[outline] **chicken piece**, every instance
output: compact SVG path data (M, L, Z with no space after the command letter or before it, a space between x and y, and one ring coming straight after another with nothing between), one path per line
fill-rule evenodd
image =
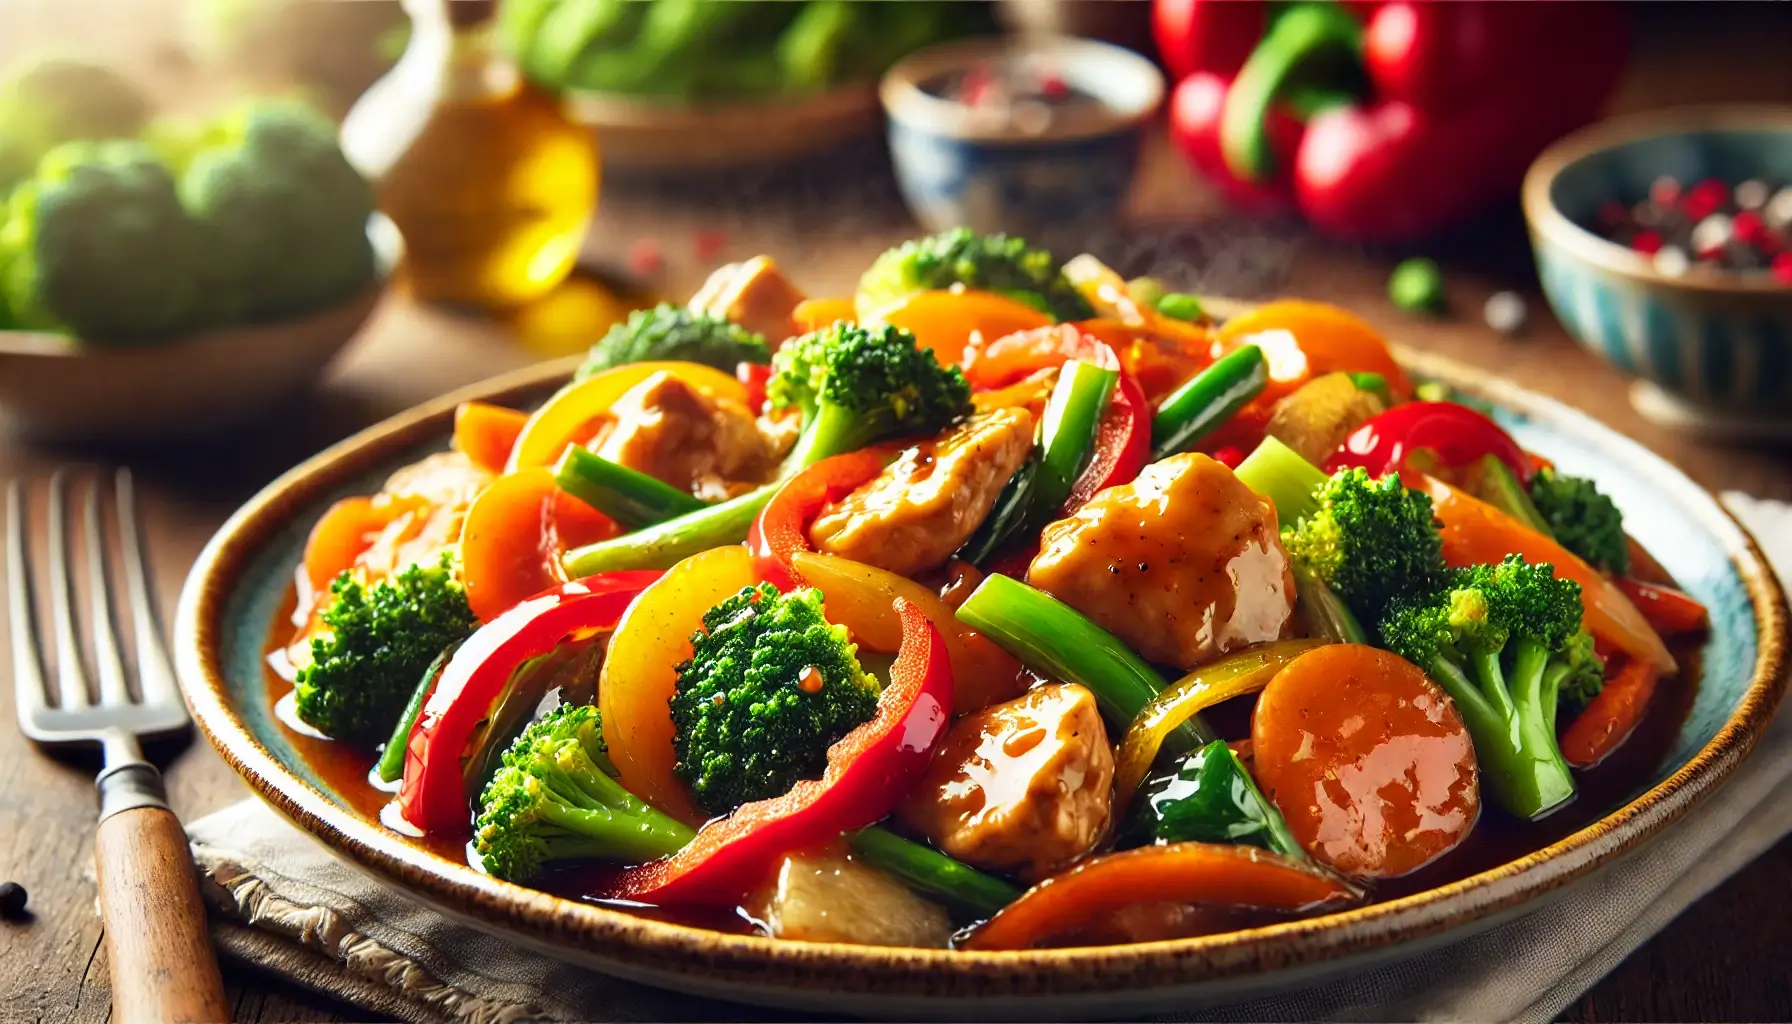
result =
M434 565L445 551L458 544L467 509L495 476L472 463L463 453L443 451L393 471L372 503L387 517L385 526L355 561L370 579L383 579L415 564Z
M792 284L769 257L761 255L740 263L724 265L713 272L687 304L690 309L726 319L764 336L774 350L786 339L802 332L793 315L797 306L806 296Z
M1265 432L1281 441L1314 465L1323 465L1343 441L1363 423L1384 411L1386 406L1378 394L1359 388L1348 373L1338 372L1317 377L1275 403Z
M899 819L950 855L977 867L1018 871L1029 880L1039 880L1072 863L1092 849L1106 829L1112 810L1115 761L1093 693L1077 684L1045 684L1019 698L966 716L953 726L926 775L898 808Z
M712 501L728 499L763 482L773 469L774 457L752 414L740 402L708 395L666 372L652 374L618 398L610 409L611 425L594 449L596 454Z
M1009 408L978 414L940 438L906 449L884 472L821 513L810 526L809 538L818 550L873 565L909 577L944 564L983 522L1009 478L1024 462L1032 446L1034 420L1024 408Z
M1187 452L1147 466L1133 482L1100 491L1076 514L1048 525L1041 535L1042 550L1030 565L1027 581L1079 610L1123 640L1147 660L1187 670L1237 648L1282 637L1292 621L1295 592L1288 557L1280 542L1274 506L1247 488L1227 467L1204 455Z
M867 865L832 854L798 854L785 858L769 890L748 899L747 908L771 937L797 941L848 942L870 945L945 948L954 928L944 908L921 897L891 875Z

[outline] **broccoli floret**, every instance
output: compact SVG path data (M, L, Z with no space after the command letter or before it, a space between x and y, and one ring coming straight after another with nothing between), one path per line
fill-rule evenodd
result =
M841 322L787 342L772 359L773 374L767 383L767 397L773 409L796 407L804 414L803 435L788 459L793 469L894 436L936 432L971 410L969 386L958 367L942 365L931 349L921 349L911 333L894 327L868 328Z
M1558 542L1570 551L1597 568L1620 574L1629 572L1629 548L1621 513L1609 497L1601 493L1592 480L1560 474L1550 468L1544 468L1533 476L1529 491L1532 502Z
M111 69L75 60L57 58L37 62L0 85L0 197L15 183L31 176L44 153L65 142L85 140L127 139L138 135L149 112L148 101L133 85Z
M562 705L526 729L503 755L502 765L480 796L473 843L487 874L523 883L537 877L547 863L566 860L600 859L632 864L668 857L689 842L694 833L689 827L651 807L619 784L602 736L600 712L590 705Z
M1377 621L1391 602L1409 595L1426 593L1436 588L1444 572L1440 535L1427 494L1405 488L1396 474L1373 480L1358 466L1335 473L1315 494L1319 510L1282 529L1284 544L1295 564L1338 594L1364 623Z
M334 739L370 750L388 737L423 674L440 651L470 635L477 624L449 554L435 566L411 565L393 578L368 585L351 572L343 572L332 584L330 602L321 615L325 630L311 640L310 663L300 670L294 683L298 718Z
M575 380L616 366L650 360L695 361L732 373L740 363L768 364L772 359L765 337L723 318L668 304L661 304L651 309L634 311L625 321L614 325L591 349Z
M861 316L869 316L918 292L948 288L955 285L998 293L1028 304L1064 322L1092 318L1093 308L1064 276L1062 266L1048 250L1032 247L1023 239L999 234L983 236L962 227L922 239L908 241L881 254L860 279L857 299Z
M1566 707L1574 714L1582 710L1603 690L1605 662L1597 655L1591 635L1582 628L1569 642L1562 652L1552 659L1545 682L1546 689L1554 689L1558 695L1557 708ZM1554 728L1555 718L1552 714L1550 727Z
M259 101L241 107L205 130L205 143L191 155L180 181L180 197L203 231L208 253L210 316L215 321L272 319L325 306L367 287L375 275L375 259L366 224L375 207L372 189L341 153L333 125L320 114L298 103Z
M679 666L676 690L670 702L674 730L675 774L690 786L696 805L709 813L723 814L745 803L777 796L801 779L819 777L826 767L828 746L874 715L880 686L860 665L846 629L824 619L820 591L811 589L782 594L769 583L743 589L703 614L704 628L692 636L693 657Z
M1538 818L1573 796L1574 783L1558 746L1554 725L1560 685L1572 679L1578 687L1590 652L1579 639L1582 608L1578 583L1556 577L1550 564L1530 564L1516 554L1495 565L1478 565L1454 571L1431 593L1396 602L1379 625L1384 646L1427 670L1454 700L1473 739L1484 783L1500 805L1523 819Z
M104 343L126 343L166 336L192 326L201 294L201 236L179 203L173 180L148 147L132 141L68 142L44 155L35 175L13 190L0 231L0 250L5 252L4 292L15 319L26 328L68 331L84 339Z

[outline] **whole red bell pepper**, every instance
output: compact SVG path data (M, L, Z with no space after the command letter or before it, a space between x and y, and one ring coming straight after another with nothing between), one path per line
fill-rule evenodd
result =
M1370 240L1394 240L1430 234L1516 187L1531 159L1551 141L1594 117L1616 83L1624 58L1624 16L1617 4L1572 2L1497 3L1295 3L1267 20L1259 5L1190 0L1159 0L1154 24L1165 62L1181 80L1171 102L1171 135L1199 172L1217 182L1234 201L1292 200L1313 225L1332 234ZM1239 36L1253 23L1266 26L1250 53L1235 65Z
M1451 467L1468 466L1491 454L1511 469L1519 481L1528 483L1536 468L1531 458L1500 425L1474 409L1453 402L1412 402L1394 407L1368 420L1346 437L1324 466L1328 474L1349 467L1362 467L1373 477L1402 471L1410 454L1423 449L1433 453L1441 465Z
M466 832L470 824L469 794L465 791L463 756L469 743L512 677L525 665L567 643L613 628L634 597L663 574L658 570L630 570L602 574L567 583L551 591L523 601L479 628L453 655L423 706L407 742L404 771L397 802L403 820L427 833Z
M873 718L836 742L828 751L828 764L821 779L800 781L782 796L743 805L727 817L708 822L688 845L671 857L623 872L599 897L662 905L732 905L773 871L780 858L793 851L820 845L887 816L928 765L948 725L954 698L954 683L946 643L920 609L898 598L896 606L902 621L902 643Z
M812 551L807 534L810 524L829 503L835 502L878 476L891 460L892 452L886 448L869 448L824 459L807 467L783 483L751 524L746 543L760 578L787 592L803 582L791 561L795 551Z

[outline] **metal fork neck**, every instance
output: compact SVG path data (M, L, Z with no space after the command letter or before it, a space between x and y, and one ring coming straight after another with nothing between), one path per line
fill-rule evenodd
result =
M160 772L152 765L143 759L140 746L133 734L114 728L101 736L105 767L96 777L100 805L99 820L103 821L117 813L142 807L168 808L165 788Z

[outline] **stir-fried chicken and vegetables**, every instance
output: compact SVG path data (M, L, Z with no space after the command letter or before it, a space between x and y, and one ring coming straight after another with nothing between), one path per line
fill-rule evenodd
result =
M1544 820L1574 801L1588 771L1627 742L1678 667L1666 641L1702 629L1705 611L1660 575L1594 482L1560 473L1478 410L1415 386L1368 325L1333 306L1283 300L1216 323L1196 298L1120 277L1088 255L1063 264L1021 240L955 231L897 246L873 262L854 297L808 299L765 258L722 269L690 305L638 313L597 342L579 375L532 413L468 402L457 413L452 450L396 472L379 494L339 501L313 529L298 576L295 637L279 652L297 721L370 760L370 782L392 794L384 822L467 850L472 866L511 882L783 938L988 950L1121 942L1200 934L1351 906L1452 858L1478 829Z

